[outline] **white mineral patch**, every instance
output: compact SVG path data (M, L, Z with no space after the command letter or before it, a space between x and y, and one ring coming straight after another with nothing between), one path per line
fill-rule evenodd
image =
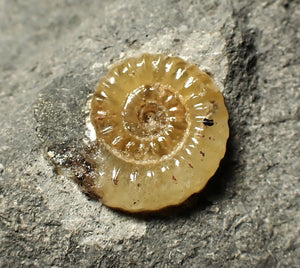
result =
M84 139L84 141L87 145L90 141L95 141L96 139L96 132L94 127L91 122L90 117L91 102L92 94L89 97L88 95L88 100L85 106L85 109L84 109L86 116L86 121L85 136L89 139Z
M144 235L146 231L146 226L145 222L136 220L132 217L123 214L119 214L114 211L103 206L101 202L88 199L86 195L84 195L73 181L63 176L53 176L51 168L46 160L42 156L33 169L38 170L42 170L48 174L43 181L39 181L38 188L43 196L49 208L49 213L55 213L59 212L59 215L55 215L55 219L59 218L64 229L74 231L79 229L83 231L83 236L80 244L96 244L103 248L109 241L117 241L130 238L131 237L140 237Z

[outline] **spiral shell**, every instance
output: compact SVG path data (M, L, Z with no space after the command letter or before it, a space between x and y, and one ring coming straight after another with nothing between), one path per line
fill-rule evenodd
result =
M108 73L100 82L97 89L92 98L90 120L95 129L99 152L94 157L94 176L89 191L101 198L103 203L108 206L132 212L157 210L167 206L180 204L192 194L200 191L206 184L218 168L220 160L224 157L229 132L228 123L228 114L221 92L217 89L209 75L199 70L197 66L188 63L178 57L145 54L138 58L130 58L111 68Z

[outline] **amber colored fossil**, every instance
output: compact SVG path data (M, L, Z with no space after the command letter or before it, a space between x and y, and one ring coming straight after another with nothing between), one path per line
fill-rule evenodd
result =
M90 193L101 198L103 203L108 206L131 212L154 211L168 206L180 204L193 194L200 191L217 170L220 160L225 156L226 144L229 135L228 114L222 94L216 87L208 74L199 70L197 66L188 63L178 57L145 54L138 58L130 58L112 67L107 74L100 82L91 102L90 120L95 130L99 152L93 157L94 167L94 174L88 185Z

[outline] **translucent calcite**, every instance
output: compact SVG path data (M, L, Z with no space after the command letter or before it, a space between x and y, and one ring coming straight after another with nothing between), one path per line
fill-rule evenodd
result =
M90 182L88 191L94 195L100 197L105 205L131 212L149 211L158 210L167 206L180 204L191 195L201 190L216 171L225 153L227 140L229 135L228 114L221 92L217 89L209 75L199 70L197 66L188 63L178 57L145 54L138 58L130 58L112 67L104 78L100 81L91 103L90 119L95 130L98 147L95 154L91 160L93 164L93 176L89 178Z

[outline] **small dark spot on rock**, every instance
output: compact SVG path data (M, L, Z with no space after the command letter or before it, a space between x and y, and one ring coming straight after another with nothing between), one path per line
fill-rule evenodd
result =
M37 65L34 65L30 70L30 72L34 72L37 68Z
M191 168L195 168L192 166L193 165L189 163L189 165Z
M107 46L103 47L103 50L106 50L112 47L113 46Z
M172 178L174 181L178 181L177 180L175 176L172 176Z
M203 121L203 124L207 126L213 126L214 125L214 121L212 119L208 119L206 117Z
M204 158L205 154L205 153L201 151L200 150L200 153Z
M125 43L127 43L130 48L132 45L138 41L137 39L131 40L127 39L126 38Z
M285 9L289 9L290 5L289 1L287 0L285 1L283 1L282 5Z
M213 77L212 73L210 71L206 70L204 70L205 73L211 77Z

